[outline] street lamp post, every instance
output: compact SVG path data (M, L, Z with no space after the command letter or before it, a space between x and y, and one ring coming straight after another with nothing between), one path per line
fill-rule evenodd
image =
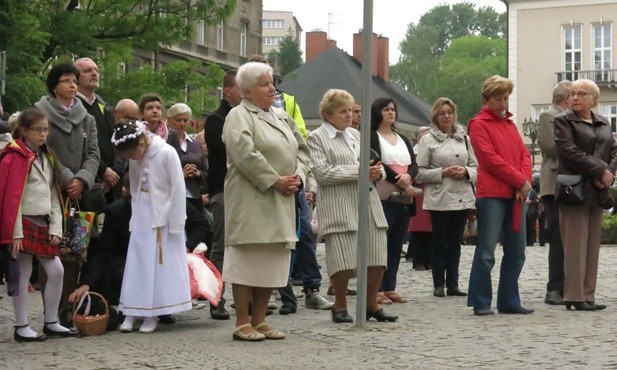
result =
M531 147L530 151L532 156L532 170L535 166L535 144L537 137L538 132L537 131L537 122L530 119L526 119L524 123L522 124L523 128L523 132L525 136L529 137L531 141Z

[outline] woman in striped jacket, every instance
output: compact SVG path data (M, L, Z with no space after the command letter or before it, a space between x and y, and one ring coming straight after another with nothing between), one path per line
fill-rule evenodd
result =
M332 89L326 92L319 105L320 113L324 121L323 125L308 136L308 144L312 159L311 169L319 186L319 195L316 200L319 211L320 236L326 240L326 262L328 273L334 282L335 294L335 303L332 309L332 320L336 323L349 323L354 321L347 311L346 290L349 278L354 274L357 267L357 239L358 217L357 208L359 167L360 133L351 127L351 108L354 101L352 96L344 90ZM399 317L386 314L377 303L377 294L386 264L386 231L388 226L376 189L370 189L370 209L367 298L367 319L373 317L380 322L394 321ZM370 179L374 182L382 179L383 171L381 163L374 163L370 168Z

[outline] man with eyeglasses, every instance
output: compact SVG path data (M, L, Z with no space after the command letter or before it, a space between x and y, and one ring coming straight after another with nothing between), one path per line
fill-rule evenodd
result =
M542 156L542 161L540 173L540 195L545 208L546 238L549 242L548 269L549 273L545 303L552 305L563 305L564 273L564 254L559 225L559 212L555 199L556 179L558 172L557 157L555 148L554 129L555 117L568 108L568 96L573 94L570 90L572 83L565 79L554 86L551 107L540 115L538 126L538 142Z
M81 101L88 113L94 117L96 122L99 150L101 159L98 168L96 181L101 183L106 192L105 196L108 204L121 197L121 179L124 175L126 163L121 157L116 156L115 149L110 140L113 132L113 127L115 122L113 111L95 91L100 86L98 66L91 58L79 58L73 64L80 72L78 84L78 91L76 95Z

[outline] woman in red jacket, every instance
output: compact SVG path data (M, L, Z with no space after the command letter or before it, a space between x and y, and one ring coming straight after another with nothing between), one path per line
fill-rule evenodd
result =
M523 210L523 203L531 187L531 162L529 152L523 143L516 125L510 118L512 114L507 111L509 96L513 90L514 85L511 80L496 75L489 78L483 83L482 92L484 107L469 123L468 128L470 139L478 161L477 187L476 194L478 233L478 240L471 270L468 297L468 306L473 307L475 315L494 315L491 308L492 294L491 271L495 263L494 253L498 239L502 237L503 251L497 299L497 310L503 314L529 314L534 310L522 307L518 287L518 279L525 260L525 218Z

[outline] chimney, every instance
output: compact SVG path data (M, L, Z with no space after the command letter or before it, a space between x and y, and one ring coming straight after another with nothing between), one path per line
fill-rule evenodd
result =
M327 38L327 32L319 30L313 30L315 31L306 32L306 62L308 62L327 49L332 46L336 46L336 41Z
M372 34L372 75L380 77L385 81L389 81L389 39L380 35ZM363 37L362 30L361 30L353 35L353 57L360 63L362 63L363 53Z

